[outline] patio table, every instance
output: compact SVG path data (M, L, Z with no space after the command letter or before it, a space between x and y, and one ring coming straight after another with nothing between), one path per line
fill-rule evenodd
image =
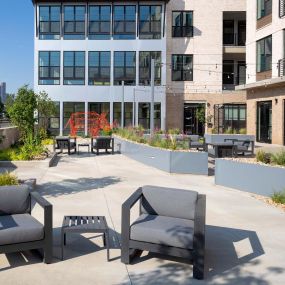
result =
M230 152L232 157L236 156L236 151L237 145L236 145L232 142L221 142L217 143L208 143L207 145L207 149L210 144L214 149L214 157L216 158L220 158L225 156L225 152Z
M107 261L109 261L109 232L107 222L104 216L64 216L61 232L61 247L62 261L64 257L64 247L66 244L66 234L71 232L78 233L103 233L103 241L104 245L107 249Z

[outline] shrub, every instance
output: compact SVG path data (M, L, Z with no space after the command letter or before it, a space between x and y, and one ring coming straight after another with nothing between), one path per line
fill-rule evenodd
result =
M246 135L247 133L247 132L246 128L242 128L239 130L239 134L241 134Z
M277 203L285 204L285 190L277 192L274 192L274 193L271 197L274 202Z
M258 150L256 154L256 160L259 162L266 163L264 164L269 164L271 160L271 154L267 153L266 152L262 150Z
M7 172L5 173L0 174L0 186L1 186L18 185L19 183L18 184L18 179L16 175L15 175L11 173Z
M272 154L271 159L271 163L274 164L282 166L285 166L285 151L283 150L275 154Z
M168 132L168 134L173 135L179 135L180 134L180 130L177 128L172 128L174 129L169 129Z

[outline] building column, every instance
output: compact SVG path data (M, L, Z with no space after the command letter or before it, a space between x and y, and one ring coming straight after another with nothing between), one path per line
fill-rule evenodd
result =
M60 101L60 136L64 135L63 134L63 127L64 129L63 122L64 124L63 119L63 103L64 102Z
M85 136L89 135L88 134L88 102L85 102Z

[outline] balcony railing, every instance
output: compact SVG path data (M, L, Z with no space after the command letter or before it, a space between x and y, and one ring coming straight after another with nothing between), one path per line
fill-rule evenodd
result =
M279 77L284 76L285 76L285 59L280 59L278 62L278 75Z

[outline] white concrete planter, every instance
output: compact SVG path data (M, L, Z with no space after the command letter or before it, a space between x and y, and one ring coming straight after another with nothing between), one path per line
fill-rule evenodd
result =
M153 147L143 144L132 142L115 136L115 143L121 143L121 153L133 159L145 164L170 173L193 174L208 175L208 153L206 152L175 151L169 150Z
M276 191L280 191L285 189L285 168L263 165L260 164L244 163L232 160L222 159L216 159L215 172L215 182L216 184L244 191L266 196L270 196Z
M45 168L52 167L57 155L56 153L52 153L51 156L43 160L39 160L23 161L0 161L0 167L36 167Z

